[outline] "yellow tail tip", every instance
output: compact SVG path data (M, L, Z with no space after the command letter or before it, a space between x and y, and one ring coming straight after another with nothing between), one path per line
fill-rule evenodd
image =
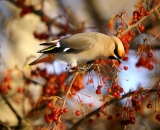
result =
M31 66L30 65L26 65L25 68L30 68Z

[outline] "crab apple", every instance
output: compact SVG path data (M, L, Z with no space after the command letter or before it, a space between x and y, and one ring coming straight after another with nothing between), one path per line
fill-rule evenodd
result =
M53 117L53 121L56 122L58 121L58 116L56 115L54 116Z
M90 118L88 121L89 123L93 123L93 119Z
M117 96L117 92L113 92L112 94L115 98Z
M148 103L147 106L147 108L152 108L152 104Z
M52 122L51 121L50 117L46 114L45 115L45 121L48 123Z
M153 57L153 54L150 52L146 55L151 58Z
M120 93L123 93L124 91L124 89L122 88L120 88Z
M145 11L145 16L148 16L149 15L149 11Z
M98 85L97 88L100 89L104 86L101 85Z
M68 108L64 108L63 110L65 114L66 113L68 112Z
M47 105L48 108L52 108L52 102L48 102Z
M142 33L145 29L145 28L142 24L140 27L139 25L139 29Z
M96 94L101 94L101 90L99 89L97 89L96 92Z
M91 103L90 102L89 107L93 107L93 103Z
M119 113L117 113L116 116L116 118L120 118L121 114Z
M63 109L60 109L59 112L61 114L65 113L64 112Z
M76 110L75 114L76 116L80 116L81 115L81 111L80 110Z
M160 121L160 114L157 114L156 117L157 120Z
M112 115L108 115L107 119L110 120L112 120Z
M108 88L107 92L111 93L112 92L111 88Z
M124 66L124 70L128 70L128 67L126 66Z
M138 16L137 18L138 22L141 18L141 16Z

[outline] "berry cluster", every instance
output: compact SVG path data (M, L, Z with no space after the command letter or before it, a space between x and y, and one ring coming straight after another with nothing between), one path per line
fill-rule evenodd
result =
M24 6L21 11L20 13L20 17L22 17L26 15L27 14L31 13L33 11L34 7L31 5L29 6Z
M132 106L135 110L136 111L140 111L140 108L141 100L140 100L138 95L133 95L135 96L132 96L131 100Z
M108 88L108 92L113 94L111 95L118 99L120 98L120 93L123 93L124 91L124 90L121 86L114 84L110 87L112 88Z
M4 76L1 82L0 83L0 90L3 94L7 95L5 94L8 94L8 91L13 89L12 88L11 82L13 82L12 77L13 76L11 76L14 71L17 71L17 77L20 78L21 78L21 73L20 75L19 70L13 69L9 69L11 70L8 70L6 74ZM18 87L17 90L18 93L23 93L23 91L24 91L22 87Z
M70 90L72 94L68 95L71 97L73 97L75 93L81 90L82 89L84 89L83 80L84 82L84 74L78 74L73 83L71 90ZM65 88L66 93L67 92L69 88L68 84Z
M123 35L120 39L122 42L123 43L126 54L130 53L129 52L129 46L130 48L129 43L130 41L131 43L132 38L135 37L135 32L131 31L129 31L129 32Z
M46 70L47 69L41 69L37 67L36 70L32 70L31 73L32 78L33 76L38 77L40 76L46 80L46 83L43 88L43 94L45 97L49 97L52 96L57 95L64 89L66 77L67 77L67 73L64 73L64 72L59 75L53 74L48 74Z
M141 2L139 6L138 4L139 7L136 8L138 9L133 12L133 23L138 22L140 20L142 20L140 19L144 16L148 16L149 14L149 10L146 10L143 6Z
M145 55L141 55L137 63L136 62L136 67L141 67L141 66L146 68L150 70L153 70L154 68L154 64L153 66L154 61L153 58L153 54L150 52Z
M48 124L49 123L53 121L54 122L58 122L59 116L63 114L68 112L68 108L58 109L58 108L53 106L51 101L47 103L47 107L50 111L50 112L45 114L45 120Z

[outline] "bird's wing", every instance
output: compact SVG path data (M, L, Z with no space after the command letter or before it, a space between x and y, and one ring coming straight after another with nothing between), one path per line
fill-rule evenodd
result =
M42 50L38 51L38 53L63 53L61 52L66 53L78 53L83 51L92 47L94 42L95 42L94 35L92 36L91 34L87 33L79 33L81 34L76 34L68 37L62 38L64 39L59 40L59 42L55 43L53 41L52 46L51 46ZM46 45L51 45L51 43L46 43ZM42 45L44 45L43 43Z

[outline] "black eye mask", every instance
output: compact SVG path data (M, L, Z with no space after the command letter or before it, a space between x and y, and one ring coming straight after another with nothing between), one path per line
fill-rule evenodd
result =
M121 58L118 54L118 48L117 44L115 44L114 55L116 56L110 56L109 59L114 59L117 60L120 64L121 62L120 58L121 60Z
M123 58L119 56L118 51L118 47L116 43L115 46L114 53L119 59Z

